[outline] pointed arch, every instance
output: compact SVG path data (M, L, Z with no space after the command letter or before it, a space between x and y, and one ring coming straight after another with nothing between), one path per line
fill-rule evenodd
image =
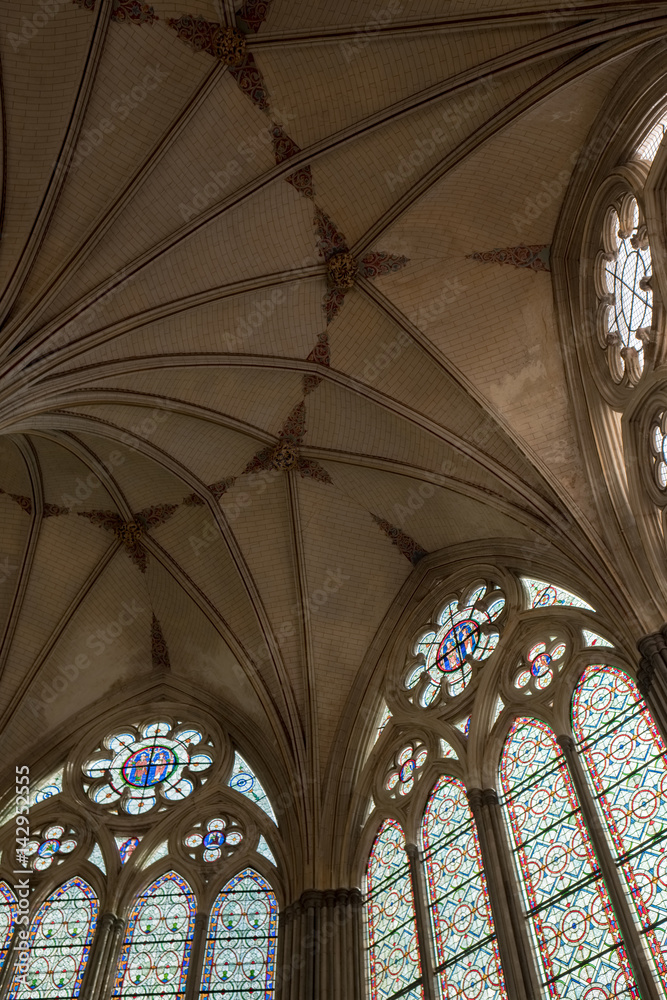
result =
M585 996L591 985L603 987L607 995L636 995L636 990L609 897L583 818L566 763L552 730L543 721L518 717L509 733L501 758L500 776L526 910L526 918L541 961L544 983L553 999Z
M437 782L429 798L423 817L421 834L427 877L429 907L435 940L437 963L442 995L450 1000L473 1000L481 996L507 997L476 829L463 783L458 779L443 775Z
M399 993L408 1000L423 1000L422 974L418 943L416 918L413 889L403 830L395 820L387 819L380 828L371 851L366 872L366 913L368 946L367 950L371 1000L383 1000Z
M92 888L81 878L76 876L64 883L45 900L31 924L29 936L29 960L25 968L19 963L15 968L12 982L7 995L8 1000L57 1000L73 1000L79 996L98 915L98 900Z
M585 670L575 691L572 702L572 723L579 750L588 770L593 792L610 836L616 863L624 875L626 895L635 912L660 982L667 983L667 749L660 733L636 686L629 676L617 668L604 665L592 665Z
M132 998L160 996L164 998L182 996L184 992L190 960L196 910L195 897L188 883L174 871L169 871L153 882L137 899L130 914L115 981L113 997Z
M241 1000L252 1000L260 994L267 1000L272 1000L275 992L275 980L277 937L277 899L269 883L253 869L247 867L227 882L216 899L210 916L200 993L200 998L215 998L227 993L232 993Z
M2 971L7 954L11 941L18 914L18 905L16 897L10 887L3 880L0 884L0 972Z

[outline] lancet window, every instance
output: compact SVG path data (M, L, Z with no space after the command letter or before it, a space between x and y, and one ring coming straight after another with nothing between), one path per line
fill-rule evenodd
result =
M277 867L278 821L267 791L250 765L211 719L175 717L165 710L142 719L121 717L98 736L85 735L63 768L21 788L22 809L5 808L0 834L0 990L11 1000L74 1000L83 995L129 1000L157 996L184 1000L186 989L213 998L233 991L240 1000L272 999L275 990L277 943Z
M376 722L372 718L363 786L371 808L362 818L364 829L375 834L366 871L367 974L371 999L405 996L475 1000L510 997L527 987L544 998L597 1000L667 994L667 756L662 734L633 681L633 661L612 622L567 582L518 575L500 566L492 578L468 584L416 609L397 633ZM456 668L468 682L455 692L441 683L432 698L433 666L451 653L441 619L453 630L454 607L477 610L495 631L493 647L482 659L475 655L480 644L461 645ZM411 785L401 784L400 761L404 746L412 749ZM480 788L480 767L496 758L497 778L487 771L490 788ZM494 619L487 610L502 599L503 605Z

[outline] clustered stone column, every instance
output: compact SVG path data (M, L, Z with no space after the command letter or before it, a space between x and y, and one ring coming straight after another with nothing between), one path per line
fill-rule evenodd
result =
M364 1000L362 905L362 896L358 888L343 888L335 890L308 890L295 902L287 906L280 915L277 990L279 1000L342 1000Z
M526 924L512 866L512 861L504 830L497 793L494 789L484 789L473 788L468 790L468 798L478 834L483 865L485 872L503 970L510 997L520 1000L537 1000L541 995L526 930Z
M637 677L638 686L650 709L663 736L667 741L667 622L660 631L644 636L636 643L642 658L639 665Z

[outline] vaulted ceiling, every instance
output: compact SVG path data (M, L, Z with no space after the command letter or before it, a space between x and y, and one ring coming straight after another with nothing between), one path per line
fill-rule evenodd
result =
M500 0L310 0L153 0L78 0L43 5L3 0L2 73L3 164L1 265L0 495L0 704L4 742L37 760L44 735L61 738L76 721L133 686L165 675L253 729L271 753L276 782L292 771L312 781L311 811L336 773L334 754L350 724L350 695L371 642L405 580L429 554L466 541L512 539L525 545L526 561L544 532L572 564L601 566L614 587L616 571L581 455L554 316L548 253L569 175L595 118L639 51L661 37L667 24L663 3L507 3ZM220 24L246 34L248 56L234 68L213 55ZM327 280L327 261L345 249L358 263L354 286L342 292Z

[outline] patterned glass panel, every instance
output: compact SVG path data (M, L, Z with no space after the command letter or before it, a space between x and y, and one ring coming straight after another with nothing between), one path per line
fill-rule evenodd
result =
M427 805L422 826L422 839L428 882L429 905L437 950L437 967L440 974L442 996L450 1000L481 1000L485 998L506 998L506 993L490 908L478 839L463 783L451 777L441 777L436 785Z
M572 606L594 611L593 607L575 594L547 582L529 578L521 578L528 594L531 609L554 606Z
M524 718L516 720L508 737L503 754L500 774L526 906L526 915L542 961L544 981L552 998L595 1000L622 997L638 997L610 901L582 817L566 763L552 731L542 722Z
M383 1000L398 994L411 1000L423 1000L423 992L412 885L403 831L396 821L387 819L383 824L374 843L368 863L366 879L367 906L368 949L371 1000Z
M79 996L98 913L98 902L92 889L78 876L62 885L42 904L30 928L29 950L30 956L25 976L22 969L17 968L8 995L9 1000L55 1000L59 998L75 998Z
M18 914L17 901L12 891L5 882L0 882L0 970L2 969L9 945L11 941L12 934L16 918Z
M182 877L172 871L159 878L139 896L131 912L116 977L113 996L127 998L158 997L171 997L183 1000L190 957L196 907L193 893Z
M613 852L624 876L629 896L644 934L663 990L667 990L667 749L633 681L623 671L607 666L590 666L584 673L574 696L572 709L573 727L610 835Z
M245 869L227 883L216 899L210 918L200 997L209 998L233 997L239 1000L256 1000L261 997L270 1000L274 997L277 936L277 900L270 886L263 877L251 869Z
M262 785L252 770L237 751L235 757L232 775L229 782L229 786L251 799L277 824L276 818L269 799Z

